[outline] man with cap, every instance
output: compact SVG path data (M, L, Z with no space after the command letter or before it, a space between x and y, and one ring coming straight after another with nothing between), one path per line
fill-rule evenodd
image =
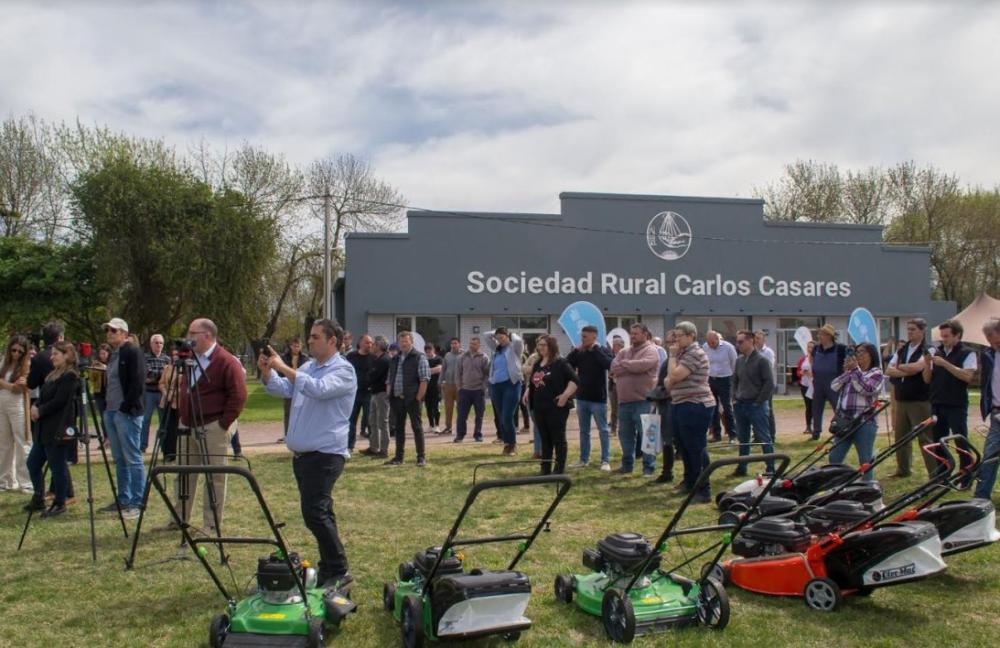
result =
M122 318L113 318L102 326L106 333L106 339L112 350L107 364L106 409L103 416L106 433L110 441L117 474L118 502L126 519L138 518L141 510L145 481L143 455L141 447L144 407L143 397L146 372L145 358L140 348L128 340L129 332L127 323ZM101 510L108 512L117 511L118 506L113 502Z
M837 332L831 324L825 324L818 332L819 343L814 346L812 356L813 388L813 423L812 438L818 440L823 429L823 411L825 406L828 402L835 413L838 393L832 389L831 384L834 379L842 373L847 351L846 346L836 342Z

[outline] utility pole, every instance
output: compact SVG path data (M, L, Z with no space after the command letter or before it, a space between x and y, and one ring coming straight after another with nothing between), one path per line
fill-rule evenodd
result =
M324 317L329 320L333 320L333 306L331 297L332 293L331 268L330 214L331 212L331 197L328 191L324 197L324 205L323 209L324 217L324 248L323 271L323 290L324 288L323 309Z

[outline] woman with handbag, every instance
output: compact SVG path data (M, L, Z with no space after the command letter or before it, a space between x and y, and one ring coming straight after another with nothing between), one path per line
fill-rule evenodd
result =
M844 364L844 372L831 381L831 388L840 394L834 418L837 425L842 425L845 417L854 418L870 406L878 397L883 381L883 375L878 365L878 351L873 344L863 343L856 346L854 355L847 354ZM874 449L877 433L877 420L872 418L855 431L849 443L838 443L829 451L829 461L834 464L843 463L850 444L856 448L859 465L870 463L874 455ZM874 481L874 470L869 470L864 476L865 481Z
M530 405L541 440L541 475L565 473L567 453L566 424L579 381L578 376L566 359L560 356L557 340L552 335L543 335L537 339L536 351L539 355L538 361L534 364L523 402ZM555 466L552 466L553 450L555 454Z
M27 460L28 469L33 483L35 494L24 510L45 510L44 497L43 466L48 463L52 478L54 499L52 505L42 515L43 519L54 517L66 512L67 487L68 481L67 444L77 442L75 433L67 438L67 429L75 429L80 380L77 371L77 354L72 344L60 340L53 347L51 358L54 368L46 377L40 388L39 398L31 408L31 419L38 423L37 435Z

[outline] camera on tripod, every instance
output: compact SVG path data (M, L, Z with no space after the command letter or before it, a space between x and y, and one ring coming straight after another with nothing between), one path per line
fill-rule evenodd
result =
M179 338L173 340L173 349L177 352L180 357L190 357L194 351L194 340L190 339Z

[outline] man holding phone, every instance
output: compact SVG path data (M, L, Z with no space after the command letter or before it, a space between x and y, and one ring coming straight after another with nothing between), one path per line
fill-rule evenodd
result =
M297 369L290 367L268 346L261 350L257 361L262 383L271 395L292 400L291 413L286 443L294 455L293 470L299 493L300 506L304 522L317 541L320 556L318 582L321 587L338 589L352 582L345 550L339 536L333 509L332 490L350 455L348 448L349 422L357 388L357 380L354 367L338 352L344 331L327 318L313 323L307 344L313 358Z

